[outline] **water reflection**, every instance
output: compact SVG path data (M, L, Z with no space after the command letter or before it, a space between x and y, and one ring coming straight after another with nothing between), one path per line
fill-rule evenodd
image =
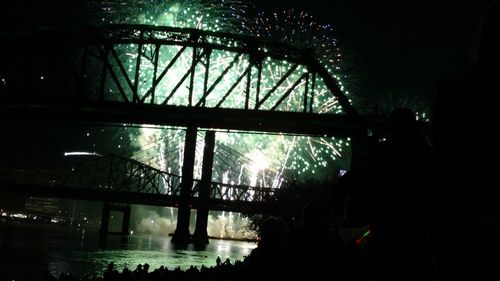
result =
M170 242L171 237L148 235L132 235L127 237L111 235L106 238L99 238L98 229L78 229L66 226L35 224L28 224L16 222L0 222L0 260L2 264L0 275L0 280L21 280L29 278L40 278L43 270L48 268L51 273L57 276L62 272L66 271L80 277L86 274L92 276L101 274L109 262L113 261L120 272L125 266L132 270L139 264L149 263L151 270L163 265L171 269L178 267L185 270L191 265L202 266L214 266L218 255L224 260L228 257L231 261L240 260L256 247L256 243L235 241L211 240L203 251L193 245L189 245L183 249L176 249Z

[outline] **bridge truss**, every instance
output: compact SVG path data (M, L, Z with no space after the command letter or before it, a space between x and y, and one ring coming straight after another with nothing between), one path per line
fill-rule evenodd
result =
M5 115L13 115L66 120L153 124L183 126L195 125L199 127L344 136L352 135L359 127L360 120L349 100L343 92L341 84L327 66L322 65L310 50L297 49L285 44L262 41L252 37L191 29L137 25L115 25L62 30L40 30L33 32L0 35L1 40L6 43L1 48L5 60L0 67L0 106Z
M27 194L31 196L42 196L90 200L177 207L179 202L181 187L181 176L164 172L134 160L114 155L109 155L75 165L65 169L47 170L22 170L0 169L0 177L1 193ZM210 184L208 205L211 210L239 211L268 212L277 190L272 188L254 187L213 182ZM200 180L194 180L190 196L190 207L197 209L200 203L199 196L199 190Z
M140 25L114 25L61 30L48 29L16 34L1 34L3 60L0 66L0 116L5 120L43 120L73 122L100 122L167 125L199 128L288 133L343 137L358 135L367 127L373 126L370 119L359 116L342 90L342 85L330 69L317 60L311 50L294 48L286 44L269 42L246 36L189 29ZM134 203L176 206L181 191L179 178L132 160L107 157L90 164L83 164L73 170L42 172L35 175L23 171L26 181L9 181L12 188L21 184L29 191L31 186L67 197L77 196ZM276 192L274 189L211 183L209 208L215 210L237 210L252 205L254 211L265 210L255 206L264 202ZM189 204L196 209L199 182L195 181L183 190L191 190ZM7 177L17 176L15 172L10 172Z

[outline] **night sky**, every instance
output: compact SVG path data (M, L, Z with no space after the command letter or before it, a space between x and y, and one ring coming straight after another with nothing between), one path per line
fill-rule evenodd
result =
M291 8L308 11L316 18L318 22L332 24L337 33L340 45L346 55L346 59L351 61L355 74L353 78L356 82L352 91L361 96L383 96L387 94L418 95L432 103L438 83L444 79L460 74L468 67L470 59L470 49L473 44L479 20L485 1L466 0L462 1L442 0L389 0L375 1L345 0L323 1L319 0L297 1L273 1L257 0L257 4L266 9L287 9Z

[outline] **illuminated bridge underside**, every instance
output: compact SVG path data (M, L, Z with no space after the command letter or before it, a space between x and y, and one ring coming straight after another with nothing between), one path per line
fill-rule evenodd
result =
M106 156L67 169L30 171L22 170L0 170L0 193L24 194L31 196L66 198L85 200L107 201L137 204L177 207L180 199L180 191L181 177L158 170L137 161L116 156ZM249 213L267 213L272 212L272 200L277 190L270 188L264 188L233 185L211 182L210 187L210 198L207 203L210 210L233 211ZM194 179L190 202L191 208L198 209L201 203L198 197L200 181Z
M252 37L187 29L134 25L118 25L105 27L58 31L46 30L23 34L1 35L4 60L0 69L0 109L3 115L75 121L89 121L129 123L143 123L185 126L194 125L198 127L328 135L350 135L359 128L360 120L348 99L342 92L340 84L310 52L275 43L262 42ZM276 65L280 67L274 78L264 80L267 68ZM319 95L328 95L333 106L319 99Z

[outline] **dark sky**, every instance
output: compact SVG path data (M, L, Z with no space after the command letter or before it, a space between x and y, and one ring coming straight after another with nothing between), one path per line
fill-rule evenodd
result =
M257 0L257 5L264 8L277 10L293 8L310 12L319 22L332 24L337 33L339 41L354 72L355 91L364 96L370 95L383 96L389 92L408 95L418 95L430 100L435 94L437 84L448 77L458 75L468 66L470 50L474 39L477 26L485 1L465 0L458 1L446 0L382 0L378 1L340 0L322 1L318 0L296 1L281 1Z

